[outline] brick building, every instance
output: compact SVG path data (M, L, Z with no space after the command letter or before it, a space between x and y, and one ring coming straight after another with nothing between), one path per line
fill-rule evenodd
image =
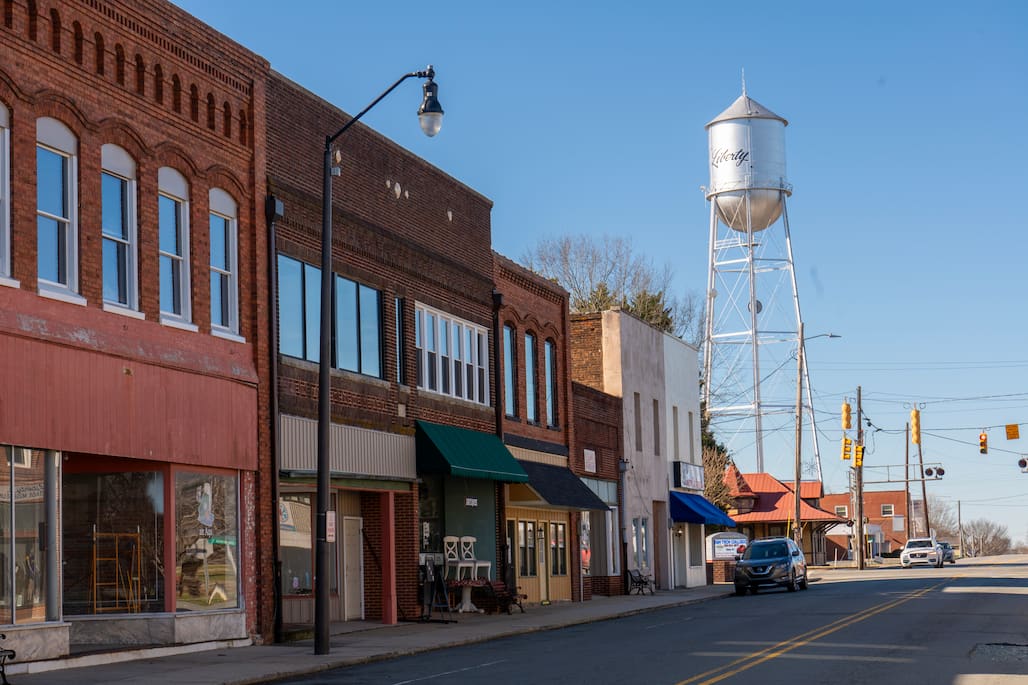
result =
M494 278L497 295L497 327L495 338L501 346L496 384L502 395L501 428L504 443L528 474L528 482L506 485L501 557L503 564L511 567L507 577L525 593L530 603L586 599L585 577L582 572L583 524L592 513L609 509L568 467L575 425L571 408L571 384L568 329L569 295L563 288L494 252Z
M335 313L333 318L331 488L337 520L331 584L333 620L374 619L389 623L419 614L419 566L430 558L443 568L446 538L475 538L474 555L492 575L497 571L502 482L527 480L527 476L497 436L492 328L494 319L490 200L359 123L337 141L340 174L333 195L333 258ZM278 451L282 612L285 623L310 623L313 619L313 515L317 508L315 487L321 254L322 158L324 140L347 122L349 116L275 72L268 81L268 190L281 204L283 215L274 221L277 329L276 384ZM393 99L414 90L413 83L392 94Z
M866 528L869 533L881 531L873 545L876 554L896 552L904 546L908 537L907 533L908 519L907 493L903 490L879 491L864 490L864 514L867 519ZM838 494L826 494L821 501L822 508L845 520L852 520L855 515L851 493ZM830 559L836 554L845 559L850 547L849 534L840 530L838 533L829 532L828 541L831 548L827 551Z
M607 511L590 511L582 516L583 522L582 563L586 592L606 596L624 594L625 584L622 575L622 532L624 524L621 518L620 468L623 446L622 402L620 398L573 381L572 394L574 433L574 445L569 458L569 467L607 506Z
M267 63L163 0L67 2L43 0L5 0L0 36L4 57L0 67L0 371L8 400L0 417L0 443L8 457L0 479L0 521L12 522L0 536L0 622L20 660L58 657L77 644L176 644L259 635L269 625L273 603L260 579L269 575L271 556L257 544L270 517L268 480L259 459L270 438L260 408L270 367L261 329L265 325L266 244L255 206L263 200L264 94Z

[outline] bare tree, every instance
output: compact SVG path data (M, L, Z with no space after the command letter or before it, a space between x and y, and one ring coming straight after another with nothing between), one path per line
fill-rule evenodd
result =
M964 546L963 555L968 556L987 556L1007 554L1011 551L1011 541L1006 527L986 519L977 519L964 524Z
M960 537L956 510L954 504L932 494L929 498L929 507L930 527L937 539L950 541L956 543Z
M604 235L599 238L586 235L565 235L542 240L520 258L526 267L547 278L554 280L569 292L572 312L595 312L619 306L651 323L697 346L701 341L703 312L699 296L692 292L679 297L672 294L673 269L669 263L659 270L651 260L635 252L629 239Z

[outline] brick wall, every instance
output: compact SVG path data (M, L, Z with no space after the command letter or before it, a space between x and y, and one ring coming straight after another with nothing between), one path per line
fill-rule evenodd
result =
M600 390L604 390L604 365L602 345L602 313L572 315L570 320L572 376L575 382Z

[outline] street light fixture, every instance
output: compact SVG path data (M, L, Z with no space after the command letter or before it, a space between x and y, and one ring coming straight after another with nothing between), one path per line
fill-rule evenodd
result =
M429 137L435 136L441 128L443 110L438 100L433 68L430 64L426 70L407 73L402 76L360 112L333 134L325 137L323 167L323 212L322 219L320 337L317 468L317 503L315 567L315 655L329 654L329 583L325 581L329 577L328 531L330 488L331 369L331 342L333 265L332 254L332 176L337 174L332 158L333 143L365 114L408 78L423 78L423 100L418 110L419 121L422 131Z
M802 549L801 505L800 487L801 483L801 474L802 412L802 380L804 365L804 359L805 341L821 337L838 338L842 336L832 333L823 333L804 338L804 324L800 322L797 337L798 341L797 360L798 358L797 373L796 404L794 495L793 538L798 548Z

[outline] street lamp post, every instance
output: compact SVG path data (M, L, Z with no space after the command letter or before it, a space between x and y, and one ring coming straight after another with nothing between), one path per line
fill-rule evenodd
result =
M441 127L443 111L438 100L433 67L429 65L427 70L406 73L331 136L325 137L323 164L323 208L322 219L320 337L317 466L317 502L315 568L315 655L329 654L329 585L326 581L330 573L329 566L328 530L330 490L331 370L333 261L332 256L332 176L336 174L332 159L333 143L365 114L408 78L423 78L423 101L418 110L419 121L423 132L430 137L436 135Z

